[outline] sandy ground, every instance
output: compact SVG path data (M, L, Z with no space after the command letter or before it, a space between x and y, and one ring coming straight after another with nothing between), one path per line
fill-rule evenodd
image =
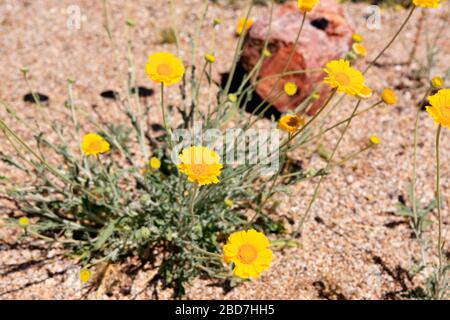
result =
M244 284L226 293L210 281L198 279L188 288L187 299L375 299L401 298L403 293L423 284L423 276L408 277L419 250L404 219L395 216L393 212L400 196L405 196L411 173L412 140L415 105L425 91L423 85L412 80L410 69L396 63L407 60L419 13L417 12L401 37L381 60L382 66L372 69L368 75L367 85L379 91L387 85L398 89L399 103L394 107L382 107L364 115L353 122L337 158L359 149L366 143L369 136L375 134L381 138L382 144L334 171L326 180L301 237L302 248L277 250L272 267L259 279ZM75 94L77 104L87 109L95 105L109 122L118 121L114 106L100 97L101 91L115 89L122 85L125 63L115 63L114 53L103 29L101 1L73 0L48 0L24 1L5 0L0 3L0 79L0 97L28 119L39 119L35 107L22 101L22 96L29 91L19 70L23 66L29 66L32 86L50 97L48 109L64 118L63 105L67 97L66 78L76 78ZM0 228L0 299L78 299L82 298L131 299L171 298L171 291L155 287L149 283L156 271L148 268L134 275L118 277L119 284L98 294L80 285L77 277L78 267L57 248L47 252L41 242L27 243L18 239L17 231ZM157 51L175 51L174 45L161 44L159 30L170 25L168 1L124 1L112 0L110 6L112 33L120 51L125 45L124 23L131 17L137 22L132 34L137 66L144 66L148 54ZM381 30L368 30L364 17L367 5L345 5L348 17L365 38L370 58L376 54L397 28L406 12L389 10L382 11ZM425 203L434 197L434 148L435 124L424 111L420 120L418 190L419 196ZM206 19L220 17L223 21L217 48L216 74L227 71L235 44L233 33L237 19L243 15L245 8L234 8L212 5ZM193 33L201 12L201 0L186 0L176 6L176 20L181 31L181 55L185 61L189 61L188 33ZM310 180L291 188L291 196L281 195L276 198L280 203L277 214L297 220L303 213L312 193L314 185ZM445 129L442 138L442 175L445 251L449 255L450 152L447 147L450 133ZM444 73L450 58L450 30L446 28L439 41L438 61L431 75ZM79 30L68 28L68 8L72 5L80 6L82 18ZM198 49L200 57L214 48L210 24L202 29L204 37ZM431 39L442 22L441 10L429 10L427 18ZM429 261L436 262L436 222L425 236L433 246L427 253ZM32 133L25 124L15 122L1 109L0 114L23 136L29 138ZM352 103L346 100L333 114L331 118L340 119L351 113ZM305 159L294 153L294 157L302 160L307 167L320 168L324 163L318 155ZM139 84L156 89L146 78L142 67L137 70ZM425 38L421 36L418 57L425 62ZM328 147L337 141L337 131L323 141ZM11 211L11 203L0 202L3 215ZM252 14L256 17L263 15L268 8L258 7ZM176 103L176 90L168 95L169 102ZM8 175L9 169L1 164L2 175ZM155 96L148 99L150 104L159 105ZM154 122L159 122L159 112L154 112ZM1 137L2 150L9 150ZM17 181L27 177L15 176Z

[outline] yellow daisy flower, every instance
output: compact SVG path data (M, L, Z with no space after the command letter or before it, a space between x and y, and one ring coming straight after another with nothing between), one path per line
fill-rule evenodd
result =
M94 156L104 153L110 150L110 145L104 138L99 135L95 133L87 133L83 138L81 145L83 153L87 156L93 155Z
M152 169L157 170L161 167L161 161L156 157L152 157L149 162L149 164Z
M224 261L227 263L233 262L235 267L233 271L234 275L245 279L250 278L256 278L260 276L261 272L267 269L272 261L272 251L268 248L270 243L268 239L264 234L253 229L249 229L251 230L235 232L229 236L227 243L224 247Z
M216 57L214 55L209 53L210 54L206 54L204 58L205 58L205 60L209 63L214 63L216 61Z
M19 226L23 227L27 227L29 224L29 218L25 217L22 217L18 219L18 222Z
M249 18L248 17L247 22L245 17L244 17L239 20L236 30L236 34L240 35L244 32L244 28L246 32L247 31L250 29L254 22L253 19Z
M352 46L353 53L354 51L358 56L363 57L367 56L367 51L365 47L362 44L358 43L354 43Z
M297 85L293 82L286 82L284 86L284 91L287 95L292 96L293 96L297 93L298 89Z
M436 123L442 126L446 126L450 128L450 89L440 89L435 95L427 97L431 106L427 106L426 109L433 118Z
M356 33L352 34L352 40L355 42L359 43L363 41L364 40L362 36L360 34Z
M397 98L396 94L392 89L386 88L383 91L381 96L383 101L387 104L389 105L393 105L397 103Z
M280 119L278 123L278 127L282 130L289 133L293 133L297 131L300 127L304 125L305 123L304 119L296 115L285 115L280 118Z
M372 143L374 145L379 145L381 143L381 139L380 141L379 137L375 136L371 136L369 140L371 144Z
M437 8L439 5L440 0L413 0L413 4L417 6L425 7L430 8Z
M145 68L145 71L149 79L157 83L162 83L166 86L169 86L178 83L183 77L185 69L181 61L177 56L170 53L163 52L159 52L149 56L148 61Z
M301 11L306 12L310 12L319 1L320 0L298 0L298 7Z
M91 279L91 273L89 269L88 269L82 268L84 269L81 269L79 274L79 278L81 282L86 283Z
M368 87L364 85L357 95L359 98L363 99L367 99L371 97L373 93L371 89Z
M444 82L443 78L442 78L438 76L431 78L431 86L432 84L433 88L438 89L442 87L444 83Z
M356 95L362 89L364 85L364 78L360 71L350 66L349 61L341 59L329 62L324 70L328 75L324 80L331 88L336 88L338 92L345 93L350 96Z
M215 151L203 146L192 146L183 150L179 157L181 161L178 165L180 171L188 176L189 181L198 183L200 185L215 184L219 183L219 176L223 167L220 157Z

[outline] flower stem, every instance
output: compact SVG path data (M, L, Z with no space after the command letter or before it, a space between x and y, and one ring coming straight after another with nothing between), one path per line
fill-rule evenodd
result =
M437 129L436 140L436 193L437 199L438 221L438 245L439 267L439 273L443 272L442 271L442 225L441 206L440 183L440 152L439 148L440 144L440 138L442 126L440 124Z
M359 99L353 111L351 116L347 122L347 123L338 140L333 150L331 155L325 168L325 170L327 170L332 166L331 162L343 138L351 123L353 118L357 111L361 102ZM315 201L318 195L320 188L321 184L326 176L321 176L319 181L316 186L313 196L309 203L307 208L299 224L299 226L295 234L300 234L302 228L304 223L308 217L313 204Z
M161 107L163 122L164 127L168 135L169 145L172 150L172 132L170 128L167 123L165 112L164 90L164 83L161 83Z
M396 39L404 28L410 19L416 8L416 6L412 4L412 7L408 15L402 24L399 29L393 37L388 43L376 57L374 60L372 60L363 72L363 74L367 73L368 70L372 67L391 45Z

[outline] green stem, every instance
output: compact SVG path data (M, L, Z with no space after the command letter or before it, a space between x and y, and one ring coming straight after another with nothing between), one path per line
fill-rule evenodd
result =
M396 39L404 28L410 19L416 8L416 6L412 4L412 7L408 15L402 24L399 29L393 37L388 43L381 51L376 57L374 60L372 60L363 72L363 74L367 73L367 72L378 60L385 52L391 45Z
M329 169L331 165L331 162L341 142L351 123L354 115L357 111L361 102L359 99L352 113L352 115L347 122L346 126L342 132L333 150L329 160L325 168L325 171ZM298 228L296 233L299 234L302 228L304 223L308 217L313 204L315 201L318 195L320 188L321 184L324 180L324 176L321 176L321 177L318 183L315 188L313 196L309 203L307 208L301 220Z
M441 274L443 270L442 267L442 226L441 205L440 182L440 139L442 126L440 124L437 129L436 140L436 193L437 199L438 221L438 245L439 267L439 273Z

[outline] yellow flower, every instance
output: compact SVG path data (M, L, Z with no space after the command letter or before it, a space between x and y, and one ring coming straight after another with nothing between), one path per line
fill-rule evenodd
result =
M212 54L206 54L205 56L205 60L209 63L214 63L216 61L216 57Z
M389 105L393 105L397 103L397 98L396 94L392 89L386 88L383 91L381 96L383 101L387 104Z
M82 268L84 269L81 269L79 274L79 278L81 282L86 283L91 279L91 273L89 269L88 269Z
M287 95L292 96L293 96L297 93L298 89L297 85L293 82L286 82L284 86L284 91Z
M225 205L229 207L232 207L234 204L233 200L229 199L230 198L226 198L224 201Z
M96 155L104 153L110 150L110 145L104 138L99 135L95 133L87 133L83 138L82 143L81 141L82 151L88 156L92 155L96 156Z
M293 133L297 131L300 127L304 125L305 123L304 119L296 115L285 115L280 118L278 125L279 128L284 131L289 133Z
M188 180L192 182L196 182L200 185L205 185L213 183L219 183L218 175L219 176L223 167L220 157L215 151L203 146L192 146L183 150L179 157L181 161L178 165L180 171L188 176Z
M371 136L370 139L370 143L372 143L374 145L378 145L382 142L381 141L377 136Z
M233 103L237 102L238 98L235 94L229 94L228 96L228 100Z
M363 88L364 84L364 78L360 71L350 66L350 62L345 60L342 59L329 62L324 70L328 75L324 80L331 88L336 88L338 92L346 93L347 95L352 96L356 95Z
M223 21L219 18L215 18L214 21L214 26L217 26L221 24L222 22Z
M150 167L155 170L159 169L161 166L161 161L156 157L152 157L149 162Z
M310 12L319 1L320 0L298 0L298 8L302 11L306 12Z
M414 5L424 7L433 8L437 8L439 5L440 0L413 0Z
M352 40L355 42L359 43L363 41L364 40L362 36L360 34L356 33L352 34Z
M24 227L28 226L29 224L29 218L25 217L22 217L18 219L18 222L19 226Z
M450 89L440 89L435 95L427 97L431 106L427 106L426 109L433 118L436 123L442 126L446 126L450 128Z
M363 99L367 99L371 97L372 95L372 91L369 87L365 86L363 86L363 87L357 95L359 98Z
M270 50L266 49L264 49L263 52L263 56L267 58L272 56L272 54Z
M352 46L352 50L359 56L361 57L365 57L367 55L367 51L366 49L362 44L358 43L354 43Z
M253 229L249 229L251 230L235 232L229 236L227 243L224 247L224 261L227 263L234 262L234 275L245 279L250 278L256 278L260 276L261 272L267 269L272 261L272 252L268 247L270 243L266 236L264 234Z
M178 83L183 77L185 69L180 59L176 56L170 53L163 52L159 52L149 56L148 61L145 68L145 71L149 79L157 83L162 83L166 86L169 86Z
M239 36L240 35L244 32L244 28L247 32L253 24L254 23L253 19L249 18L248 19L244 18L241 18L238 23L236 30L236 32Z
M444 83L444 82L443 78L442 78L438 76L431 78L431 86L432 84L433 88L438 89L442 87Z

